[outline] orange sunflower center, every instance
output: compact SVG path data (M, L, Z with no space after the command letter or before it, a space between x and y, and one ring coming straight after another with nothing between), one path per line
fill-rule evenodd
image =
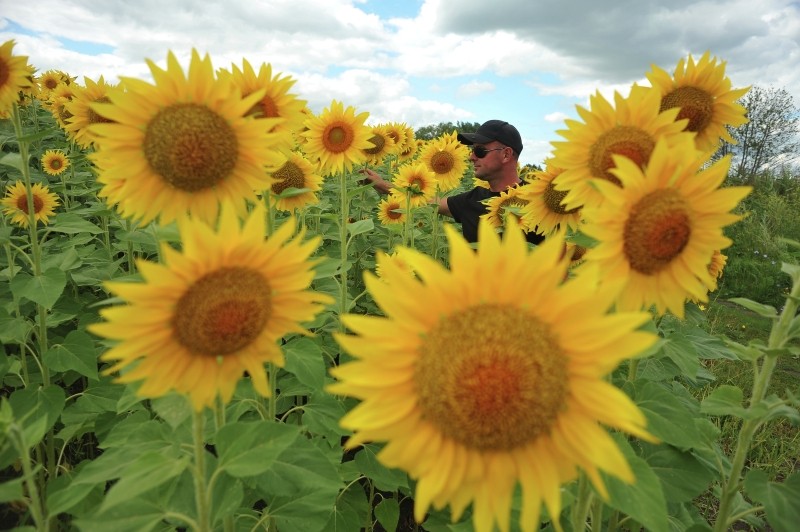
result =
M18 209L26 214L30 214L28 207L28 200L26 194L21 194L17 199L16 205ZM38 194L34 193L33 198L34 213L39 213L42 209L44 205L44 201Z
M483 304L445 316L422 340L414 376L423 418L434 425L446 436L471 449L505 451L524 445L549 432L558 415L563 410L568 392L567 360L547 325L518 309L506 306Z
M209 356L221 356L235 352L245 347L255 340L263 330L271 314L271 292L268 280L258 272L245 267L228 267L214 271L197 280L178 301L172 322L174 332L178 341L193 353Z
M369 140L375 146L372 148L368 148L363 151L369 155L376 155L382 153L383 150L386 144L386 139L381 135L376 134L372 136Z
M225 119L204 105L190 103L172 105L161 110L148 124L143 145L145 156L152 169L173 186L187 192L194 192L206 189L214 186L229 176L237 164L238 154L238 142L235 132Z
M49 165L48 165L51 170L57 171L61 169L63 165L63 164L62 160L55 158L49 161Z
M300 189L305 187L305 175L301 168L291 161L286 161L272 176L279 180L270 187L274 194L278 194L291 187Z
M326 151L333 153L341 153L348 150L354 140L354 131L349 125L343 122L337 121L326 126L322 138L323 143Z
M447 174L455 167L455 160L452 154L448 151L437 151L431 158L430 165L433 171L437 174Z
M276 103L272 97L267 95L260 102L261 111L264 117L269 118L275 118L280 116L278 107Z
M663 97L661 104L661 110L677 107L681 108L676 119L688 119L689 123L686 129L693 132L703 132L711 122L713 117L713 107L714 101L712 96L706 91L696 87L688 86L680 87Z
M47 77L49 78L45 78L43 83L45 87L49 90L51 90L55 89L59 82L59 80L53 77Z
M608 171L616 166L613 162L612 155L623 155L641 167L648 161L655 145L653 138L646 132L638 128L630 126L615 126L615 127L601 135L591 147L589 157L589 166L591 174L595 177L602 178L621 186L621 182Z
M408 181L408 189L415 195L423 195L427 187L427 183L425 179L419 176L412 176Z
M632 269L646 275L651 275L659 272L681 253L690 240L691 232L691 223L688 206L683 198L675 190L659 190L646 195L633 206L624 227L624 238L623 249Z
M569 191L560 191L555 189L552 181L547 184L547 185L542 195L544 203L548 210L556 214L565 215L572 214L578 211L580 207L568 210L562 203Z

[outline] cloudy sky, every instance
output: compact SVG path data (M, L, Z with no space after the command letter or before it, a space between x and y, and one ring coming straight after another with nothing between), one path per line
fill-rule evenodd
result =
M800 106L800 2L787 0L261 0L223 2L200 0L37 0L32 4L9 0L0 0L0 42L15 39L14 54L25 55L40 72L56 68L75 76L116 82L119 75L151 80L145 57L164 67L167 51L173 51L185 69L192 49L209 54L216 69L248 60L257 70L263 62L296 80L293 91L319 113L335 99L370 114L369 123L404 122L415 128L441 122L480 122L497 117L518 126L524 140L523 163L542 163L566 117L576 117L575 105L587 105L589 95L599 90L609 98L615 89L625 93L633 82L647 84L645 74L653 64L671 72L680 58L691 54L698 59L706 50L725 62L734 87L756 85L786 89Z

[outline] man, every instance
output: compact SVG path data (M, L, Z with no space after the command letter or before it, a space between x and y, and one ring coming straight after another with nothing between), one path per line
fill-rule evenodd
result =
M473 243L477 241L480 216L488 211L482 202L520 184L521 180L517 172L518 159L523 147L521 137L517 129L507 122L499 120L490 120L482 124L475 133L458 133L457 137L460 142L471 147L470 160L473 166L475 177L489 183L489 188L475 187L469 191L441 199L438 210L439 214L450 216L461 225L463 235L467 241ZM367 169L363 171L378 192L388 193L392 186L372 170ZM543 235L531 232L525 234L528 242L537 244L545 240Z

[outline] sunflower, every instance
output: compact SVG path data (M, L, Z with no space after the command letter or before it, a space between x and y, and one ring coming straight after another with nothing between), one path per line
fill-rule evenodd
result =
M15 43L12 39L3 43L0 47L0 116L7 116L11 110L14 103L19 100L19 93L25 89L31 86L30 74L26 56L13 56L13 48Z
M59 84L63 83L70 84L72 80L69 75L59 70L48 70L35 79L38 89L38 98L42 101L48 101L52 92Z
M286 139L286 143L292 143L291 135L300 132L303 126L306 116L303 112L307 102L289 92L296 81L289 76L285 76L277 73L273 76L271 64L261 63L258 75L248 61L243 59L242 69L232 64L232 74L224 70L220 71L221 76L232 75L233 82L240 90L243 98L258 90L265 89L264 95L253 106L248 113L260 118L270 118L283 119L272 127L274 132L285 132L289 134Z
M410 205L413 207L419 207L427 204L431 202L435 196L437 184L435 174L423 163L410 163L401 166L393 177L392 182L394 186L390 194L400 201L405 205L405 195L410 193Z
M531 252L520 231L507 229L501 241L491 224L480 223L477 252L450 225L445 226L450 252L450 270L426 255L404 247L403 257L417 274L414 278L392 262L382 264L382 280L366 272L366 286L385 316L346 315L343 322L353 334L339 334L334 337L356 359L330 370L338 382L328 386L329 392L358 398L361 402L341 419L340 425L355 432L345 445L351 449L367 441L388 442L377 456L384 465L406 471L416 481L415 518L420 523L431 505L438 509L450 504L454 522L472 502L474 529L479 532L509 529L510 509L516 485L520 483L522 499L521 526L524 531L538 530L542 501L555 520L561 511L560 486L576 477L576 466L584 470L602 496L608 495L598 469L631 483L635 480L628 463L601 423L652 441L645 428L646 418L629 398L605 378L623 359L638 356L658 340L652 333L636 330L650 318L643 312L607 314L614 295L598 288L598 276L585 274L563 281L568 265L562 237L550 238Z
M398 269L404 272L408 275L412 277L416 275L411 265L405 260L403 252L405 248L400 248L390 253L386 253L381 251L376 254L376 264L375 273L378 277L382 277L382 273L386 263L390 262Z
M103 187L98 193L112 204L117 204L121 214L144 223L157 219L164 225L189 212L194 218L211 222L217 218L220 201L231 201L241 213L246 209L246 200L257 201L256 192L266 190L274 182L266 170L277 168L281 161L279 152L272 148L280 144L281 136L268 131L279 119L256 119L244 116L263 95L258 91L243 99L229 79L215 79L210 57L202 57L193 49L187 76L171 51L167 56L167 70L162 70L151 61L147 61L155 81L154 85L133 78L122 78L126 91L112 91L109 104L94 104L92 108L115 123L92 125L98 151L89 156L99 169L98 181Z
M457 140L455 132L441 136L421 149L419 156L419 160L426 164L429 169L435 173L440 192L447 192L458 187L467 168L468 148Z
M701 151L714 151L718 146L721 138L729 143L735 143L726 127L737 127L746 123L746 108L736 102L748 92L749 88L731 89L731 81L725 74L726 63L713 58L706 52L696 64L690 53L688 60L680 59L672 75L652 64L652 72L645 74L648 80L661 97L661 109L679 108L678 119L688 119L686 130L697 133L696 144Z
M574 231L578 229L581 221L581 215L580 208L567 209L562 203L568 192L556 190L553 180L564 171L546 162L546 171L532 171L528 184L522 187L519 193L519 198L527 201L520 210L522 218L529 227L538 227L538 232L548 235L561 228L567 228Z
M106 83L102 75L96 82L87 77L84 78L85 87L75 86L72 98L69 102L64 102L64 113L70 116L64 120L64 128L70 138L83 148L90 148L95 144L96 136L89 125L114 122L97 111L91 104L109 102L109 92L117 86Z
M300 134L306 140L303 148L309 157L319 159L321 171L326 175L350 171L354 165L366 162L365 150L375 146L369 139L372 135L369 127L363 124L368 116L367 112L356 114L353 107L344 108L342 103L334 100L329 108L325 109L321 115L306 119L306 126L308 130Z
M62 150L47 150L42 158L42 166L45 173L53 176L57 176L64 172L69 167L70 161Z
M402 128L400 131L404 138L401 145L398 149L398 163L408 162L416 157L425 142L421 139L416 139L413 128L402 123Z
M305 205L317 203L318 199L316 193L320 190L323 179L317 172L315 166L300 153L291 151L288 155L284 155L285 160L276 171L271 174L275 181L271 186L272 193L276 195L276 204L277 210L292 211ZM294 189L279 197L277 197L288 190L286 189Z
M372 134L369 140L374 146L364 150L366 157L368 163L374 165L381 165L386 157L397 152L394 138L390 136L388 126L384 124L380 124L371 127Z
M380 222L385 225L402 224L406 221L405 205L405 199L400 197L399 195L391 195L391 194L379 202L377 215Z
M6 189L6 196L0 201L4 214L11 217L11 222L27 229L30 221L28 197L25 185L22 181L17 181ZM49 218L54 214L54 210L59 204L58 196L40 183L36 183L31 186L32 203L36 221L45 224L49 223Z
M570 209L599 202L601 197L592 183L598 180L603 180L618 184L617 178L610 172L614 164L613 155L623 155L641 166L646 165L656 141L664 136L671 145L683 144L689 150L694 149L693 134L683 132L686 122L682 120L676 121L677 108L661 112L659 94L649 88L634 85L627 99L615 92L615 108L598 92L590 98L590 110L577 106L577 110L584 122L566 120L568 129L556 132L567 140L551 142L554 148L552 165L564 169L554 182L555 189L568 192L564 199L565 206Z
M714 250L712 254L711 259L708 265L708 271L713 281L713 285L709 291L712 292L718 288L718 280L722 277L724 268L727 262L727 255L722 254L720 250Z
M282 367L285 360L277 341L288 333L306 333L301 323L311 320L331 299L327 296L307 290L315 274L308 258L320 242L318 238L302 243L302 235L291 240L294 224L286 221L268 238L264 239L266 213L262 206L256 207L241 227L234 207L227 203L222 206L218 228L185 217L178 221L183 253L163 245L163 264L141 260L137 264L144 282L109 282L105 286L126 304L101 310L100 314L106 321L89 325L89 331L119 342L100 358L115 363L104 371L110 373L125 369L118 380L124 383L144 381L137 393L145 397L161 397L173 389L189 396L196 410L213 405L218 395L227 404L243 371L249 372L254 389L263 396L271 394L263 365L266 361Z
M742 218L731 212L750 191L750 187L720 187L726 177L731 157L726 156L702 171L706 159L701 151L686 152L680 147L670 148L664 139L658 141L645 171L625 157L616 157L614 173L623 184L622 189L607 182L597 183L605 197L602 207L585 208L583 232L599 242L585 254L586 262L596 264L605 278L622 284L617 306L623 310L637 310L654 305L658 314L662 315L669 311L682 319L686 299L707 302L707 292L716 286L707 266L714 251L726 248L732 243L723 233L723 228Z
M496 196L484 201L488 212L481 215L481 218L491 224L496 229L502 228L506 224L506 219L510 214L525 232L531 231L536 224L532 225L522 218L522 209L528 201L525 197L527 184L522 186L509 188Z

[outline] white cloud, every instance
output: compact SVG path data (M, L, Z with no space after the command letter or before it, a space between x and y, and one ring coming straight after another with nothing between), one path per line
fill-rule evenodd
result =
M459 98L470 98L479 96L483 94L494 92L496 88L494 83L474 80L462 85L457 89L456 94Z

